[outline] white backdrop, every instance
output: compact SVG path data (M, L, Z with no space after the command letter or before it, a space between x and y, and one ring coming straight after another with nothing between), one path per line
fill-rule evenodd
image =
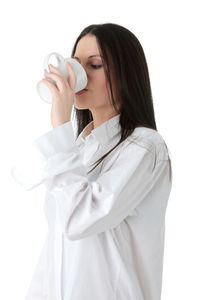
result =
M142 1L81 1L41 1L1 1L0 12L1 65L0 70L1 81L0 98L1 103L0 116L1 143L0 150L0 181L1 185L0 208L0 299L24 299L28 287L47 232L47 225L43 210L44 190L43 186L31 191L23 191L11 177L10 169L21 148L52 128L50 120L50 105L42 101L36 92L36 83L43 78L43 60L46 54L56 51L69 58L75 40L84 27L94 23L116 23L126 27L138 37L144 49L149 69L156 119L158 130L165 140L170 150L173 170L173 185L167 209L162 296L162 300L193 299L200 299L199 280L200 256L199 236L200 232L199 161L200 147L199 120L200 50L199 33L200 23L198 1Z

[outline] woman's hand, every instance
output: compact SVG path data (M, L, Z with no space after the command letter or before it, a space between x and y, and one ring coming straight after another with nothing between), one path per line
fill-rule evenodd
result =
M72 67L69 62L66 62L66 66L69 74L68 81L65 77L55 66L49 65L49 70L50 68L51 73L44 73L45 77L49 78L55 81L57 86L46 79L42 79L43 82L48 86L51 91L52 95L51 120L51 121L53 128L54 128L69 121L70 121L71 117L72 107L74 102L74 98L75 94L74 91L76 84L76 75Z

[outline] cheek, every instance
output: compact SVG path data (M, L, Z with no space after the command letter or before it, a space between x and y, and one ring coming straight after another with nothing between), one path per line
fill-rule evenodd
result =
M105 93L107 93L106 84L109 88L109 83L106 77L105 76L104 72L103 71L99 74L98 74L97 78L97 82L96 80L98 87L98 89Z

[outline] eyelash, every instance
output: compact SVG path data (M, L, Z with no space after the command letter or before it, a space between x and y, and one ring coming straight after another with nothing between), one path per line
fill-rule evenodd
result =
M91 64L91 65L94 69L98 69L102 67L102 65L95 65Z

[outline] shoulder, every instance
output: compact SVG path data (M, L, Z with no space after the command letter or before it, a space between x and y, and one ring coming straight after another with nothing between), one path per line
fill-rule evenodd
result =
M167 145L164 139L160 133L157 130L146 127L136 127L135 129L130 136L128 136L126 140L128 144L137 144L139 147L146 148L146 150L151 152L152 154L156 156L157 160L157 161L162 160L168 160L169 158L169 153Z

